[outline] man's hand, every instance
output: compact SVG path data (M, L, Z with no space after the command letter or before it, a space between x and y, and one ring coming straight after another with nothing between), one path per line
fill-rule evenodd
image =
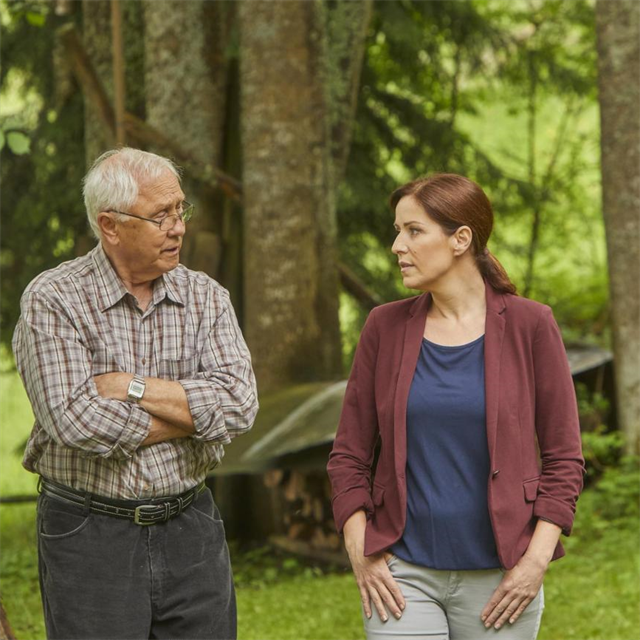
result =
M174 424L164 421L152 415L151 418L151 423L148 435L142 442L140 446L146 446L170 440L189 437L189 433Z
M481 614L481 619L487 629L493 625L497 630L508 621L513 624L536 596L540 590L547 567L547 563L532 559L525 554L512 570L506 571L501 582L496 589Z
M99 395L105 398L126 401L127 397L128 387L134 375L124 372L115 372L94 376L94 379Z

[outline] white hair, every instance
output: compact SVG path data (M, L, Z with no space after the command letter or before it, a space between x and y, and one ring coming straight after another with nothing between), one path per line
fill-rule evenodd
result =
M116 210L125 210L133 206L138 197L140 183L159 178L167 170L180 180L180 173L178 168L171 160L152 153L129 147L124 147L114 150L107 151L97 158L83 180L83 194L89 224L95 237L100 239L100 231L97 221L98 214L105 211Z

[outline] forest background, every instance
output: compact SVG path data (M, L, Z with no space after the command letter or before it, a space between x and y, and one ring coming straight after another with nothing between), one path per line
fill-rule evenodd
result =
M403 288L390 247L395 234L387 197L399 183L436 171L460 173L480 183L492 202L496 220L490 246L522 294L551 305L566 343L592 344L614 351L620 432L609 424L610 400L578 390L589 473L567 559L550 567L541 639L634 638L639 634L637 433L640 429L638 342L640 175L640 8L633 0L297 1L120 0L123 65L113 56L113 4L105 0L2 0L1 7L0 127L2 199L0 338L2 345L0 384L2 412L0 496L34 491L36 480L20 468L20 452L33 420L13 364L9 347L24 287L39 272L86 252L92 246L81 197L81 179L96 155L121 141L172 157L184 170L185 191L198 208L185 240L182 262L219 280L230 292L254 360L262 399L302 381L339 380L347 376L361 327L372 305L416 294ZM347 572L268 552L260 546L235 552L241 638L362 638L355 584ZM32 505L2 505L0 512L0 589L13 628L22 639L44 637L39 609ZM312 607L319 612L313 624L296 614ZM264 612L280 610L277 621Z

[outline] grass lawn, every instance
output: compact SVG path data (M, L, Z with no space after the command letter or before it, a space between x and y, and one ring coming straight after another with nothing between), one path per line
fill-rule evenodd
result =
M629 520L609 526L605 523L594 530L591 514L596 507L594 490L590 489L581 496L573 536L567 540L567 557L551 564L545 581L546 603L539 640L636 640L640 635L640 528L637 520ZM267 550L239 551L232 546L232 557L238 585L239 640L343 640L363 638L357 590L349 572L306 567L295 559L275 555ZM9 619L19 640L39 640L45 638L38 587L35 530L35 503L0 506L0 590ZM16 451L29 433L31 422L30 411L15 373L0 373L0 390L2 425L0 435L1 495L35 492L35 478L22 469Z

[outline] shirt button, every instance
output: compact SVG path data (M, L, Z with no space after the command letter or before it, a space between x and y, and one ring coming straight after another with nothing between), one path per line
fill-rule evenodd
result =
M498 470L494 470L492 474L493 477L495 478L500 472L499 468Z

